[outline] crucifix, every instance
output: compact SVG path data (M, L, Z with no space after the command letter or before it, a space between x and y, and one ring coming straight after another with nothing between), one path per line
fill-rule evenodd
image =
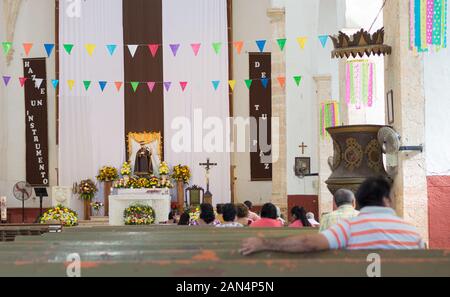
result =
M306 154L305 153L305 148L309 147L305 145L303 141L302 143L303 144L299 146L302 150L302 155Z
M206 171L206 178L207 190L205 194L204 193L204 198L205 202L212 204L212 193L210 192L209 175L210 170L213 166L217 166L219 164L215 163L211 163L209 158L207 158L207 162L205 163L201 163L198 165L203 166L204 166Z

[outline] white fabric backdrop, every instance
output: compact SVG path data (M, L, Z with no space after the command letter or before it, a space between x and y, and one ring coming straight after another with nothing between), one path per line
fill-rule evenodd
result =
M164 81L173 81L171 92L165 92L165 156L170 165L183 164L189 165L193 173L192 183L206 188L205 181L205 170L199 166L199 162L206 162L207 157L219 165L211 170L211 191L214 197L213 203L230 202L230 153L225 152L186 152L177 153L172 146L172 140L179 130L172 129L173 120L179 117L187 117L194 135L194 111L200 108L204 120L208 117L216 117L221 120L223 137L221 141L225 144L230 135L225 135L225 121L229 114L228 79L228 48L227 25L227 7L226 0L163 0L163 7L164 76ZM181 46L175 59L168 44L181 43ZM211 44L219 41L223 42L220 55L216 55ZM196 58L191 47L191 43L202 43L199 54ZM194 144L201 145L202 139L201 135L196 139L192 136L191 147L194 151ZM222 80L218 91L214 91L211 81ZM181 92L180 81L185 81L189 82L185 92ZM211 128L204 130L203 136L207 135ZM200 128L195 133L201 133ZM224 150L224 144L220 150Z
M120 167L125 158L124 129L124 116L123 87L119 93L115 88L114 81L123 81L124 75L122 12L122 0L97 0L93 1L81 1L81 17L70 17L65 13L70 2L60 1L60 108L60 119L59 170L60 186L67 186L86 178L95 178L99 168L105 165ZM84 46L89 42L97 45L93 58L89 56ZM65 43L71 43L75 44L72 55L68 56L61 45ZM118 44L115 55L110 56L105 44ZM98 82L100 80L108 81L108 85L102 95ZM88 93L84 89L83 80L93 80ZM82 203L78 201L71 202L79 212L82 207ZM67 80L75 80L73 91L69 90Z

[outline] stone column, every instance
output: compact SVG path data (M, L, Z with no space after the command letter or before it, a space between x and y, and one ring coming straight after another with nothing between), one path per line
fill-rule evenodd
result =
M286 92L285 88L281 88L275 79L272 83L272 116L274 119L272 128L272 144L278 144L279 159L273 164L272 193L272 202L281 208L284 213L287 209L287 181L286 158ZM267 14L270 19L272 28L272 37L275 39L285 37L285 8L272 8L268 10ZM285 76L286 72L286 63L285 52L277 51L272 52L272 79L280 76ZM278 126L274 123L278 122Z
M321 138L320 133L318 134L319 140L318 142L319 146L318 156L319 162L319 215L333 211L333 197L326 185L325 182L328 179L332 172L328 164L328 158L333 156L333 143L330 137ZM324 103L332 99L332 93L331 76L315 76L314 80L316 84L317 92L317 104L318 108L315 110L320 111L319 106Z
M393 47L392 55L385 57L385 84L386 92L393 90L394 94L395 129L402 137L403 145L416 145L425 143L425 106L423 72L423 61L422 57L409 49L409 2L402 0L387 1L384 10L385 34L385 43ZM425 155L421 153L399 153L399 171L395 181L394 190L395 198L394 202L397 213L418 228L424 239L428 241L428 202L425 163Z

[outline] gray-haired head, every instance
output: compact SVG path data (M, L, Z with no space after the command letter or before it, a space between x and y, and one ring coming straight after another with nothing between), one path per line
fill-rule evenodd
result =
M355 200L355 196L353 192L349 190L345 189L339 189L334 195L334 199L337 207L339 207L345 205L351 205L353 204Z

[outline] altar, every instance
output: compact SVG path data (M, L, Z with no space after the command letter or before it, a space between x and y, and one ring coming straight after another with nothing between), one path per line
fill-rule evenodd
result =
M155 223L157 224L167 222L170 212L171 200L170 191L167 189L116 189L109 197L109 224L112 226L124 226L124 210L133 204L138 203L144 204L152 207L155 212Z

